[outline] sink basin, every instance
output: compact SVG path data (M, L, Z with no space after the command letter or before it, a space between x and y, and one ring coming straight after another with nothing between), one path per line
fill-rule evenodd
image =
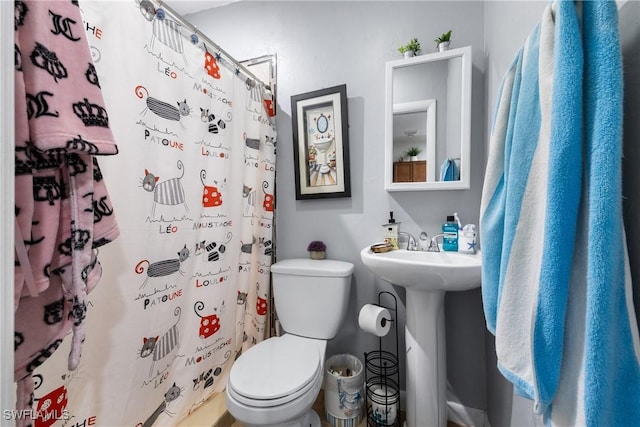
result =
M374 253L367 247L361 251L361 258L367 268L379 277L393 284L409 288L415 288L422 290L463 291L479 287L481 274L481 253L467 254L446 251L436 252L397 250L381 253Z
M381 253L374 253L367 247L361 251L361 258L366 267L378 277L391 283L406 288L406 317L405 334L406 356L406 416L405 427L447 427L447 383L444 296L447 291L462 291L480 287L481 280L481 254L464 254L456 252L433 252L398 250Z

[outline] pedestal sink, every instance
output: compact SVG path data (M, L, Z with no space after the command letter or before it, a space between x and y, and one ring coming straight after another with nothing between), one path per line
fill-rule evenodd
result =
M465 254L454 252L433 252L398 250L382 253L374 253L367 247L361 251L361 258L366 267L379 277L393 284L406 288L406 318L405 335L407 364L406 373L406 427L445 427L447 423L447 407L446 403L447 387L444 299L445 292L469 290L480 286L481 268L481 256L479 252L475 254Z

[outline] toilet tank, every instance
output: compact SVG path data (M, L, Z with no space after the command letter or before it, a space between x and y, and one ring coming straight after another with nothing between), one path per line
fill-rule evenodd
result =
M271 266L274 300L277 315L283 329L288 333L305 337L320 339L330 339L335 337L347 311L350 293L351 279L354 268L353 264L341 261L331 260L290 259L279 261Z

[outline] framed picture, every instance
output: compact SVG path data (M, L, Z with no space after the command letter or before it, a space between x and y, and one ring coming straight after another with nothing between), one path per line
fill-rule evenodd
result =
M348 130L346 84L290 97L291 99L292 123L294 151L296 190L296 199L351 197L349 166Z

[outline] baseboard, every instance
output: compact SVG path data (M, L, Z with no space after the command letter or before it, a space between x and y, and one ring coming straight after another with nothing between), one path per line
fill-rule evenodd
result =
M453 422L461 426L472 427L491 427L485 411L480 409L473 408L465 406L458 402L448 401L447 404L448 420Z
M213 395L199 406L192 412L177 423L182 427L227 427L232 426L235 420L227 410L225 402L225 394L224 391Z
M491 427L486 414L484 410L469 407L465 406L458 402L452 401L447 401L447 416L448 420L462 427ZM400 390L400 396L401 408L406 408L406 390Z

